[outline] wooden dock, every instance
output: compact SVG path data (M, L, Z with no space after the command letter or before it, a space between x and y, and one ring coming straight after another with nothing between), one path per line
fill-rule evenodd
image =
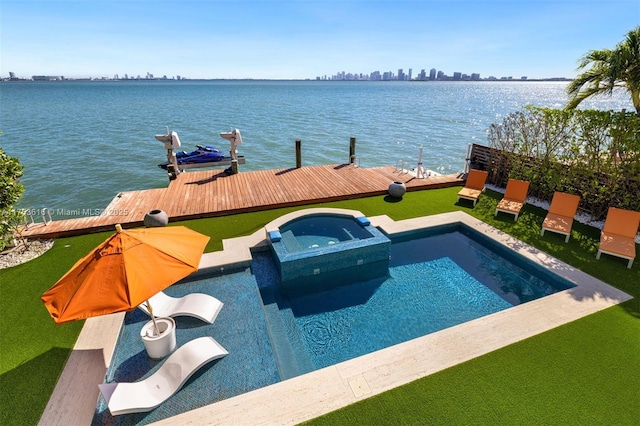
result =
M115 229L114 225L119 223L124 227L142 226L145 214L151 210L158 209L164 210L172 221L219 216L291 206L300 206L322 202L342 200L387 194L389 184L394 181L405 182L408 191L454 186L463 184L462 176L458 174L437 176L419 179L392 166L362 168L348 164L309 166L298 168L252 171L229 175L220 170L193 171L182 173L165 188L120 192L99 215L73 219L57 220L51 222L31 224L22 234L27 238L56 238Z

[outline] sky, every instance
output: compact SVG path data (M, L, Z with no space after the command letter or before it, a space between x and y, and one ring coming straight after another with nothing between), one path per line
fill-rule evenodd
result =
M339 72L358 73L412 71L414 76L423 69L435 68L450 76L455 72L479 73L481 77L574 78L579 60L587 51L616 47L629 31L640 25L640 0L506 0L492 1L438 0L382 1L350 0L333 1L317 0L274 1L212 0L0 0L0 77L5 78L13 71L17 77L29 78L33 75L55 75L73 78L147 75L192 78L314 79L318 76L330 76Z

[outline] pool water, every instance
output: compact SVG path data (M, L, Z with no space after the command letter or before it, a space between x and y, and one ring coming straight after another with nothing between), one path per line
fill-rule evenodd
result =
M454 225L415 233L394 239L391 255L391 266L410 264L419 269L419 264L448 256L460 268L464 270L499 296L513 305L524 303L575 286L547 269L532 264L510 249L484 236L477 231L467 227Z
M338 363L517 305L569 287L568 283L551 283L535 271L511 262L487 248L472 235L457 231L392 243L389 273L384 277L321 291L310 290L305 294L292 294L280 291L272 284L262 287L261 291L277 356L286 360L286 378ZM254 261L269 263L268 258Z
M279 273L271 252L264 249L253 253L252 267L209 277L187 279L166 289L167 294L176 297L193 292L209 293L225 304L213 325L188 317L176 317L178 346L198 337L212 336L229 351L228 355L203 367L166 403L148 413L111 416L102 397L98 401L92 424L147 424L238 395L299 375L524 303L572 286L547 271L529 266L509 250L491 246L491 242L464 226L445 226L435 230L414 232L391 241L388 275L363 281L359 272L347 268L344 273L352 284L324 288L306 280L300 292L281 291ZM162 362L148 359L139 336L140 329L148 319L140 310L127 313L106 377L107 381L128 382L141 380L154 372Z
M186 317L175 317L177 346L181 346L192 339L210 335L229 352L227 356L209 363L197 371L177 393L151 412L111 416L102 397L98 399L92 425L140 425L152 423L197 408L279 382L281 378L262 310L262 304L254 276L249 267L224 274L195 279L186 279L164 290L169 296L178 297L197 292L210 294L222 301L224 305L214 323L209 324L194 318ZM159 368L163 361L152 360L147 355L139 335L140 330L149 319L141 310L137 309L126 314L106 377L107 382L134 382L146 378Z
M391 268L387 278L377 279L292 298L280 295L274 299L290 345L291 357L298 365L292 375L302 374L378 350L513 306L481 284L447 257L416 265L404 265ZM278 318L269 318L268 322L277 322Z

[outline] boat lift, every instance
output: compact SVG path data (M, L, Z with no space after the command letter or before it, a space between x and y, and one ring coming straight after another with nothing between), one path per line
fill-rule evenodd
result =
M230 142L231 147L229 155L218 161L184 164L179 164L177 158L175 151L181 147L181 143L178 135L176 131L169 131L168 127L165 135L155 135L156 139L164 144L164 146L167 151L167 172L170 180L174 180L181 173L188 169L219 167L229 166L226 172L230 174L234 174L238 173L238 164L245 164L245 157L237 154L237 146L242 145L242 138L239 129L234 129L229 132L221 132L220 136Z

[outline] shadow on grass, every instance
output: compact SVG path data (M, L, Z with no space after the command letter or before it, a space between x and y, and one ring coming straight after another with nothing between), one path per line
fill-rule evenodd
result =
M384 197L384 201L388 203L398 203L402 201L403 199L402 197L398 198L399 197L393 197L389 195L388 195Z
M64 348L52 348L46 352L1 375L0 376L0 425L33 425L37 424L56 385L58 379L71 351Z
M547 213L544 209L527 204L523 208L518 220L514 223L512 216L503 215L494 216L495 207L502 197L501 193L487 190L473 210L466 210L470 214L518 240L510 246L514 249L525 249L529 246L542 251L569 265L566 269L573 268L578 269L634 297L635 298L620 305L634 318L640 318L640 265L636 264L629 270L626 266L626 260L604 255L598 260L596 256L599 243L600 229L574 221L570 239L568 243L564 243L564 236L549 231L540 237L541 226ZM574 297L581 299L605 296L607 295L591 294L583 292L574 293ZM564 265L550 264L546 266L551 270L559 271Z

